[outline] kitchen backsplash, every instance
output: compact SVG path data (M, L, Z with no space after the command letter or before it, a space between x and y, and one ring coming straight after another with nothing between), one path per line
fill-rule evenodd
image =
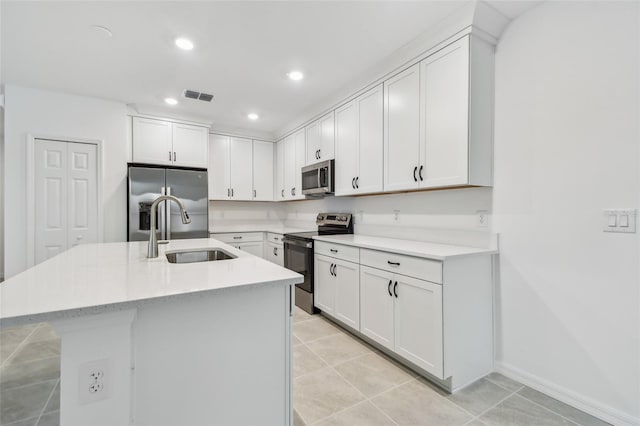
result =
M267 224L282 223L295 227L315 229L315 219L318 212L351 212L354 216L354 232L358 234L371 235L414 240L488 247L492 247L497 244L490 228L492 197L492 188L468 188L452 190L391 194L357 197L327 197L323 199L276 203L268 202L209 201L209 218L210 228L216 225L234 225L263 223ZM479 212L484 212L486 219L484 227L479 222Z

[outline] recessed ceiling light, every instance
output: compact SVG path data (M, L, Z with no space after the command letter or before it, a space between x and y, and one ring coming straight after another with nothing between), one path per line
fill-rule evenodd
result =
M169 97L164 99L165 103L169 104L170 105L175 105L179 102L174 98L171 98Z
M295 71L288 72L287 74L288 78L294 81L298 81L303 79L304 78L304 74L302 72L293 70Z
M255 113L250 113L247 115L248 119L256 121L259 117L259 115Z
M177 38L175 41L176 46L184 50L191 50L195 47L192 41L186 38Z

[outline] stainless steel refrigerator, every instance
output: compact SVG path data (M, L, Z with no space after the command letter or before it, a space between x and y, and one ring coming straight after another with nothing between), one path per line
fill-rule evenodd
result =
M159 204L156 214L156 227L159 240L198 238L208 238L208 186L207 171L199 169L185 169L150 166L129 165L128 172L128 241L141 241L149 239L151 203L158 197L165 194L175 196L183 202L191 220L191 224L183 224L178 206L174 202L164 201Z

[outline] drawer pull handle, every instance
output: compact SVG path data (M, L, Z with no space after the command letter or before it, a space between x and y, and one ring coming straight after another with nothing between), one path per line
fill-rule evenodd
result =
M333 253L338 253L338 250L336 249L331 249L329 250Z
M233 239L242 239L242 236L234 236Z
M273 248L273 253L276 257L277 255L277 248Z
M396 280L395 282L393 292L396 298L398 298L397 289L398 282Z
M388 261L386 262L390 265L396 266L400 266L400 262L394 262Z
M389 296L393 296L391 291L391 287L392 281L391 279L388 284L388 290Z

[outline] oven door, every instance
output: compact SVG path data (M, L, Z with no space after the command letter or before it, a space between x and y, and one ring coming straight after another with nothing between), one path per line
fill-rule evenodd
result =
M285 237L283 241L284 245L284 266L287 268L304 276L304 283L296 285L296 286L309 293L313 293L313 277L314 273L313 268L313 243L306 241L294 239L290 239Z

